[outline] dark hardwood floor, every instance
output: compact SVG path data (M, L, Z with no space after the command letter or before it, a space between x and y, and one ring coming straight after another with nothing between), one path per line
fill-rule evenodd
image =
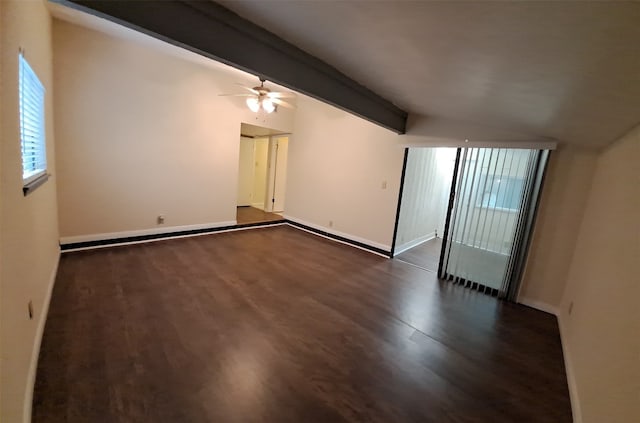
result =
M288 227L280 226L66 254L62 256L42 344L34 396L33 422L455 422L571 422L571 413L556 317L437 280L435 274L397 260L390 260Z
M274 213L264 211L257 208L251 207L237 207L237 218L236 220L238 225L250 223L283 221L284 219L281 215Z
M442 238L434 238L410 249L396 256L395 259L403 261L433 272L437 272L438 268L442 244Z

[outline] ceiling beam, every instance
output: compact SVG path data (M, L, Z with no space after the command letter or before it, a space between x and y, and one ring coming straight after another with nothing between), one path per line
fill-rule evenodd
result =
M52 1L102 17L250 73L332 105L400 134L405 133L407 113L324 62L218 4L213 2L178 0L125 1L121 0L52 0Z

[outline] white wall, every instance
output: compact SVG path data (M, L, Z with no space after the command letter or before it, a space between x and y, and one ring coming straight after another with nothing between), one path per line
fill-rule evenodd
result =
M1 52L0 95L1 120L0 129L0 217L0 302L1 338L0 361L1 381L0 422L27 422L30 418L32 392L37 354L51 288L59 255L57 223L55 151L53 117L52 51L50 30L51 20L43 1L2 1L0 8L0 47ZM25 198L22 192L22 170L19 129L18 88L18 47L24 48L26 58L45 87L46 142L48 169L54 176ZM27 305L30 299L34 303L34 319L29 321Z
M286 216L331 232L347 234L353 239L387 250L391 248L403 158L403 148L396 144L397 135L361 119L307 97L299 97L293 134L289 142L288 160ZM386 181L386 188L381 187Z
M640 255L640 125L601 154L598 158L592 184L585 207L568 273L567 282L559 314L565 350L575 392L579 401L579 413L584 423L623 423L640 421L640 322L638 262Z
M396 239L396 253L399 253L437 235L442 237L443 233L456 153L456 149L418 148L411 148L408 153L401 208Z
M59 140L57 160L59 185L58 192L60 234L66 242L90 239L97 234L123 234L144 230L161 230L192 225L213 226L234 222L236 213L240 123L256 121L256 114L249 111L242 98L219 97L219 94L238 92L237 80L213 68L177 57L170 52L178 47L166 46L167 52L131 40L101 33L56 20L54 24L54 37L56 100L56 135ZM260 124L283 131L291 130L293 113L286 109L261 118ZM165 215L165 225L157 227L156 218L160 214Z

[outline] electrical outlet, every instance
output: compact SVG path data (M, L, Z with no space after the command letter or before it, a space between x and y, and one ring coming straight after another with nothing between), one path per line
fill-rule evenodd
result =
M574 303L572 302L574 301L570 302L568 309L568 314L571 315Z
M387 187L387 181L382 181L381 187L382 189L386 189Z
M329 223L329 227L333 227L333 221L330 220Z
M34 313L32 300L29 300L28 305L28 311L29 319L32 320L33 318Z
M164 224L165 220L165 217L163 215L159 215L158 217L157 215L157 224Z

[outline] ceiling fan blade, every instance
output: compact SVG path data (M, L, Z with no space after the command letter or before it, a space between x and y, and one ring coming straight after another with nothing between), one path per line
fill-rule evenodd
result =
M295 106L291 104L277 98L271 98L271 101L276 104L282 106L286 108L294 109L295 107Z
M239 83L237 83L235 84L246 90L254 94L255 95L259 95L259 92L256 90L252 88L246 86Z
M287 92L271 92L267 94L267 96L273 99L276 98L293 98L297 96L293 93Z
M257 95L253 94L247 94L241 93L239 94L220 94L217 96L227 96L244 97L254 97Z

